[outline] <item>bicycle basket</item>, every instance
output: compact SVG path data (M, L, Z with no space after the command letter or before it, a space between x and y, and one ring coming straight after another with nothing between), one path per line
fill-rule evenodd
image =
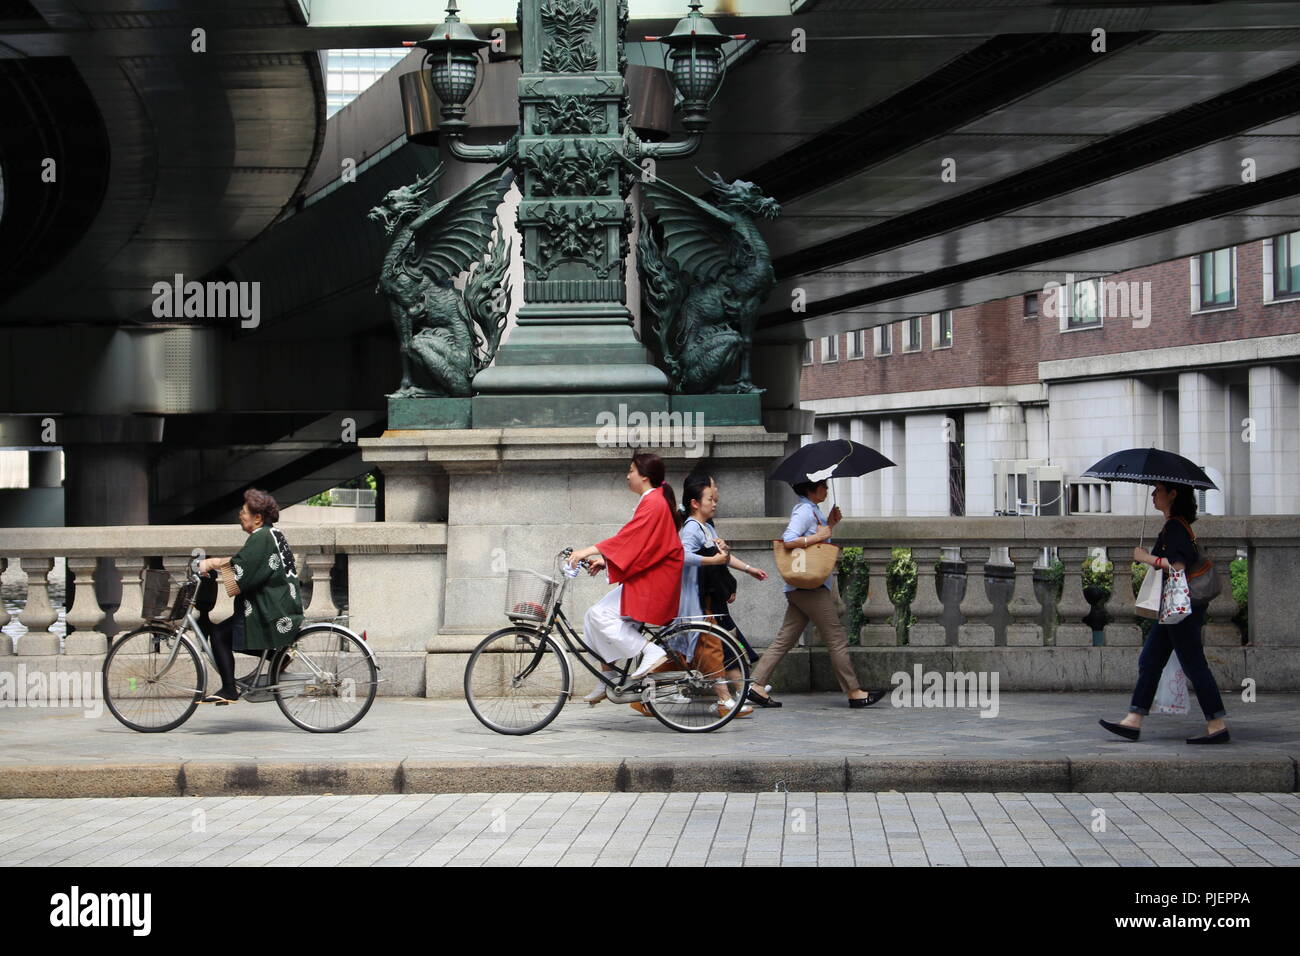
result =
M557 581L532 570L510 569L507 576L507 584L505 614L510 620L542 623L549 615L559 591Z
M170 575L167 571L158 569L146 569L142 575L143 600L142 605L142 617L147 620L164 620L168 618L170 596L172 584Z
M188 580L179 587L169 615L170 621L177 621L185 619L194 604L196 595L200 584L193 580Z

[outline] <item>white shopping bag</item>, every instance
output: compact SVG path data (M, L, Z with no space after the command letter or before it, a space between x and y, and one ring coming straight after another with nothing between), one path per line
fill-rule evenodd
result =
M1163 571L1155 568L1149 568L1142 580L1136 600L1136 612L1138 616L1146 618L1155 619L1159 618L1161 598L1163 591Z
M1189 711L1190 685L1181 667L1176 653L1171 652L1159 681L1151 713L1186 715Z

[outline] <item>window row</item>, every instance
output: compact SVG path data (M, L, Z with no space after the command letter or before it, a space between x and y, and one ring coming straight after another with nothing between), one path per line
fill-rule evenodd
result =
M905 320L875 327L873 336L875 357L892 355L894 338L893 331L895 326L900 326L901 352L918 352L922 350L924 316L916 316ZM953 337L952 311L930 314L931 350L946 349L952 347ZM868 330L855 330L847 334L847 359L860 359L865 357L865 343ZM821 338L820 360L822 364L838 362L840 355L840 334ZM811 365L814 361L813 341L807 341L804 346L803 365Z
M1059 318L1061 332L1101 326L1105 317L1140 318L1142 311L1152 309L1150 284L1128 280L1096 277L1080 280L1068 275L1065 283L1049 283L1042 292L1027 293L1023 298L1023 316L1028 317L1044 316ZM1190 257L1190 313L1236 309L1238 281L1236 247L1227 247ZM1300 235L1300 231L1273 237L1262 242L1262 290L1264 303L1300 298Z

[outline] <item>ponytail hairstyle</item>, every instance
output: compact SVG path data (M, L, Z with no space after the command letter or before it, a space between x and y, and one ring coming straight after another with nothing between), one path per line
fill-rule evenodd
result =
M677 506L676 499L671 487L665 480L665 467L661 458L657 454L650 452L640 452L633 455L631 459L632 464L640 475L650 481L652 488L662 488L664 497L668 504L675 526L679 531L683 520Z
M702 495L711 486L711 479L709 475L695 473L686 478L683 486L681 512L683 522L691 516L691 501L702 501Z

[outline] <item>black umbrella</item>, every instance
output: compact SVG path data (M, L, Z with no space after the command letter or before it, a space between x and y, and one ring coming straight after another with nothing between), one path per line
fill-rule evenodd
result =
M787 482L793 485L803 482L815 482L835 477L856 477L884 468L894 466L893 462L877 451L861 444L847 439L833 439L811 443L800 448L777 464L769 476L770 480Z
M1083 472L1082 477L1092 477L1106 480L1146 484L1165 483L1176 483L1198 488L1219 490L1201 468L1188 459L1176 454L1151 447L1129 449L1108 455Z

